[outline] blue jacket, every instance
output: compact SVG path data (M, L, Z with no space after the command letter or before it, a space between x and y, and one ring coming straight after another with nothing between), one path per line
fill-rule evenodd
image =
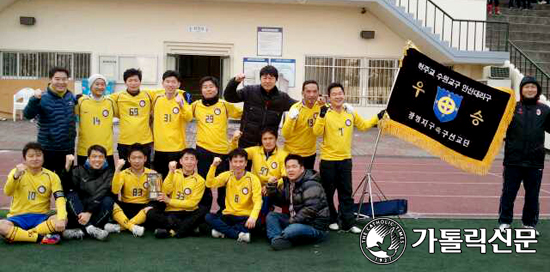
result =
M32 96L24 110L24 115L28 120L36 117L39 129L37 138L39 142L45 150L52 151L73 151L75 146L75 140L76 134L74 109L76 100L73 94L68 90L63 97L59 96L48 87L46 92L42 96L40 100Z

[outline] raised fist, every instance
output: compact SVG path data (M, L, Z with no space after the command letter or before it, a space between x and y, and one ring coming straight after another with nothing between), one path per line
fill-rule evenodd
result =
M242 131L238 130L236 130L233 134L232 140L234 141L238 141L242 135L243 134Z
M222 161L222 159L218 157L215 157L212 163L212 165L217 167Z
M116 167L116 171L120 171L124 166L126 162L124 159L119 159L118 161L117 159Z
M245 75L244 73L240 73L236 75L235 76L235 81L240 83L241 82L245 79Z
M66 155L65 164L65 168L68 172L73 165L73 163L75 159L74 155L70 154L68 154Z
M16 167L16 172L14 174L14 179L18 179L26 170L27 169L27 165L25 164L18 164Z
M290 109L288 113L289 118L293 120L297 119L298 116L300 112L297 108L294 107Z
M177 166L177 162L175 161L170 161L168 166L169 170L169 171L173 173L176 170Z
M38 89L34 90L34 92L33 96L38 99L42 99L41 98L43 92L41 91L43 90Z

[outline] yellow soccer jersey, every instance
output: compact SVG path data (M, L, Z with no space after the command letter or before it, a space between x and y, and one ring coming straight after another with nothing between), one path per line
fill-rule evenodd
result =
M66 206L66 202L60 180L57 174L42 167L42 171L34 175L26 170L16 181L13 177L17 169L14 169L9 173L7 182L4 187L4 191L7 196L12 196L13 198L8 215L8 217L29 213L46 214L50 211L50 200L53 193L54 196L58 219L63 220L67 218Z
M247 171L246 174L238 180L234 176L232 171L227 171L215 176L216 168L215 166L211 166L207 175L206 186L210 188L226 187L225 210L221 213L225 214L239 216L248 216L251 218L257 219L262 205L261 184L258 177Z
M285 120L282 129L282 134L285 139L285 150L289 153L299 155L303 157L307 157L316 154L316 138L318 137L313 134L313 126L320 111L320 107L316 102L311 109L304 105L303 102L297 102L290 108L297 108L300 112L297 118L293 120L285 116Z
M147 168L144 169L144 173L138 177L131 170L131 168L128 168L118 173L115 173L112 183L112 193L116 195L121 194L121 201L125 203L141 204L145 204L149 202L149 186L147 182L147 173L153 172Z
M76 114L79 118L78 131L78 139L77 154L81 156L87 156L87 151L90 146L97 144L103 146L107 151L107 155L113 155L113 117L118 114L116 105L112 99L104 97L99 100L96 100L90 96L84 96L80 98L76 107Z
M192 211L196 210L205 190L205 180L196 172L192 175L185 177L181 169L177 169L174 173L170 172L164 181L162 188L163 193L170 196L170 202L167 206L165 211Z
M168 99L164 93L158 95L154 101L154 121L153 125L154 137L154 148L156 151L167 152L175 152L183 150L186 146L186 123L192 120L192 114L190 105L185 100L182 105L178 104L175 98Z
M125 91L115 93L109 96L116 104L118 108L119 118L120 119L119 128L120 133L118 143L121 144L130 145L136 143L145 144L153 142L153 137L150 125L151 106L155 96L155 92L143 90L134 96L129 93L125 90Z
M351 159L351 150L354 126L360 130L365 131L376 125L378 122L378 117L375 115L374 117L367 121L355 112L353 114L347 113L344 109L339 113L333 110L329 109L324 118L317 118L313 129L313 133L318 136L323 136L323 140L321 146L321 160L334 161L349 159Z
M248 159L252 161L252 173L257 176L260 180L262 186L268 182L270 177L274 177L278 179L286 175L285 165L284 163L285 159L288 154L287 152L277 147L275 149L268 159L262 146L257 146L251 147L245 148L248 154Z
M201 99L192 103L193 114L195 119L197 120L197 133L196 137L197 145L211 152L219 154L228 154L230 148L227 139L227 128L228 118L233 118L240 119L243 112L242 108L236 106L223 100L219 100L216 104L209 106L205 106Z

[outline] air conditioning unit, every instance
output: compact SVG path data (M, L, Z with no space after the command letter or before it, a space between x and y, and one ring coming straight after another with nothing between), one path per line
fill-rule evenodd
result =
M502 87L511 88L510 71L508 67L488 66L483 67L483 76L480 82L492 87Z

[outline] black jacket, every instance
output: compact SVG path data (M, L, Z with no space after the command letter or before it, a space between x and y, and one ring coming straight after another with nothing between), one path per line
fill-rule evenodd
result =
M504 160L503 164L506 166L513 166L532 167L541 169L544 168L545 150L544 146L545 136L545 131L550 133L550 107L539 102L531 103L517 102L514 117L507 130L506 137Z
M295 187L293 192L293 204L296 214L295 218L291 218L291 223L298 223L310 225L320 230L327 230L330 223L328 206L325 193L321 184L319 175L313 170L306 170L301 178L295 183ZM288 206L290 203L290 182L288 178L284 176L283 180L284 182L282 187L278 188L268 186L268 196L273 200L275 205L282 206Z
M108 167L103 169L96 170L85 165L83 166L78 166L72 169L71 173L67 173L68 177L64 179L65 181L63 182L64 190L68 195L76 193L84 209L83 212L91 212L98 208L103 198L107 196L112 196L111 187L113 176L113 169Z
M234 103L240 102L244 102L243 112L240 130L244 132L239 141L239 147L244 148L261 144L261 131L266 128L270 128L277 132L283 113L289 110L292 105L298 101L291 98L288 94L281 92L275 87L268 93L259 85L252 85L246 86L237 92L238 81L237 83L234 78L230 80L224 92L224 97L226 101Z

